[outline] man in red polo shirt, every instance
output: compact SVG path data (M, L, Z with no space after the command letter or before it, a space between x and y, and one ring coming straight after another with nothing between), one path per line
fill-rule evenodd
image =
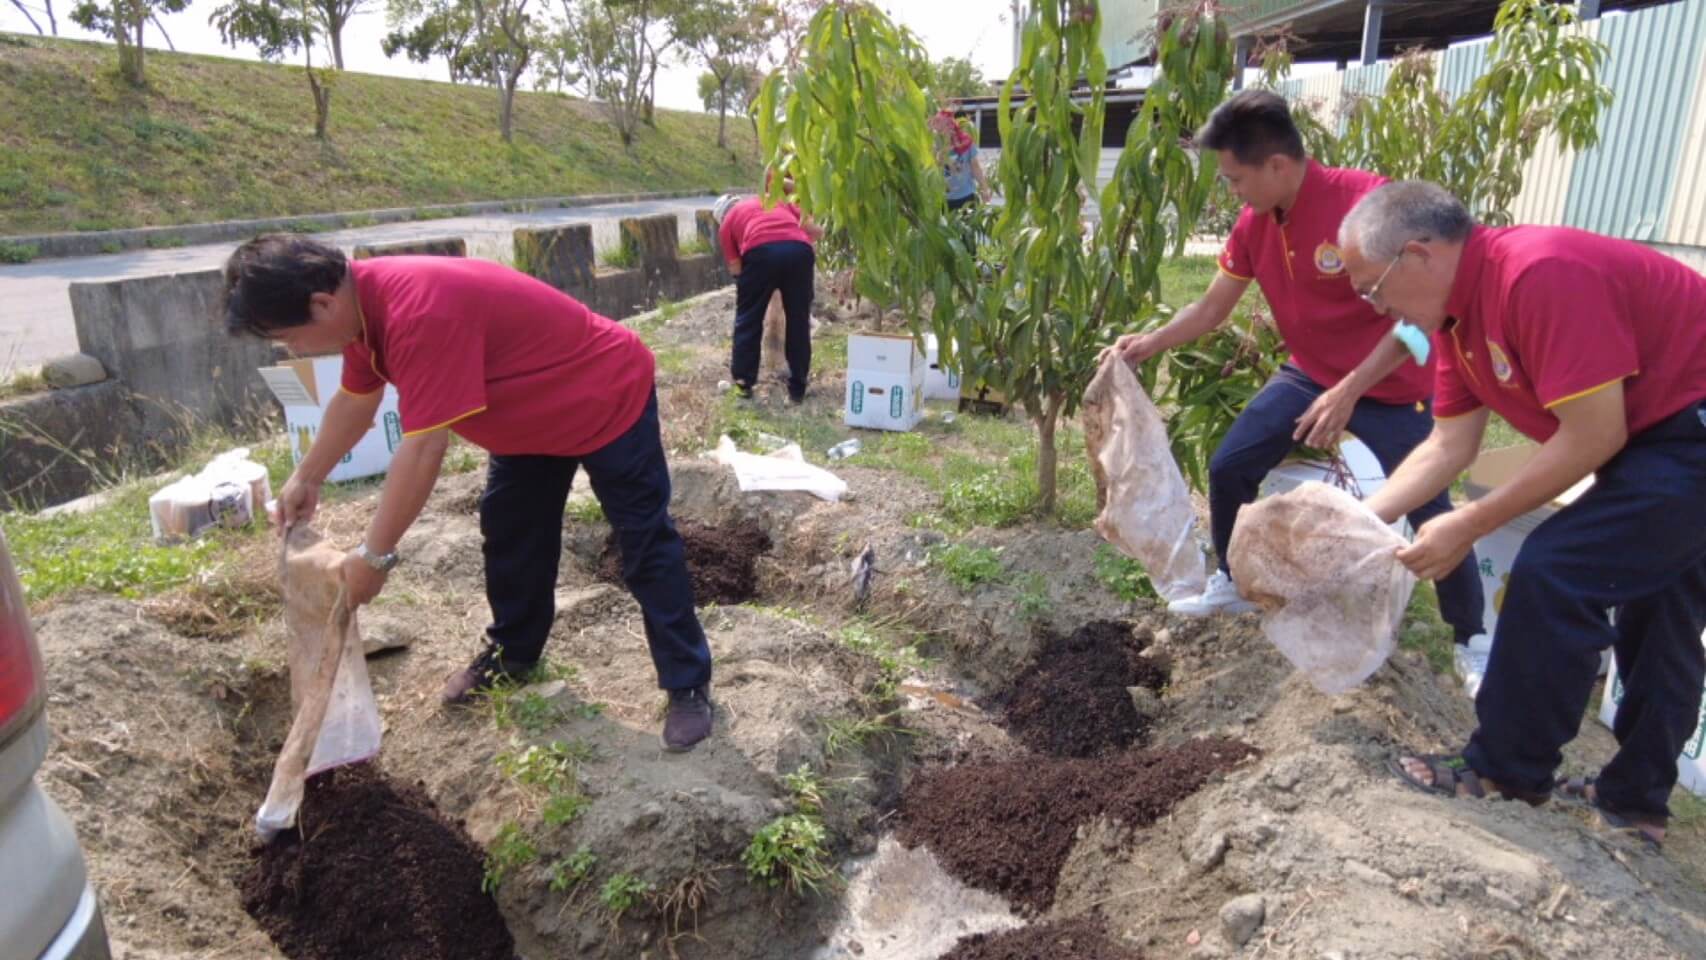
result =
M720 196L713 209L722 254L738 285L730 377L741 397L750 397L759 372L764 316L773 294L780 290L785 316L785 353L789 369L788 395L791 403L802 403L808 382L811 354L810 314L814 290L815 251L813 244L821 232L790 202L767 208L762 197Z
M1401 757L1395 770L1412 784L1453 796L1497 792L1538 803L1551 794L1562 747L1579 729L1603 649L1613 648L1625 691L1613 727L1620 749L1595 780L1568 783L1561 791L1592 803L1608 823L1634 830L1655 845L1663 838L1679 754L1697 726L1706 667L1706 321L1706 279L1671 258L1635 243L1566 228L1476 226L1462 204L1436 184L1409 182L1385 186L1361 201L1343 223L1345 259L1354 284L1383 308L1432 333L1439 360L1435 430L1368 503L1384 519L1397 517L1446 488L1474 461L1493 411L1542 445L1530 461L1490 495L1422 526L1399 558L1422 578L1454 569L1474 541L1593 475L1593 485L1528 535L1513 566L1477 706L1479 726L1459 756Z
M1222 177L1246 204L1219 259L1220 273L1204 296L1159 330L1120 338L1116 346L1134 364L1203 336L1225 323L1252 279L1258 281L1291 356L1286 364L1240 414L1210 462L1211 533L1219 564L1204 595L1172 603L1170 611L1191 616L1252 610L1230 578L1226 554L1239 510L1256 498L1262 479L1301 443L1330 449L1347 427L1373 452L1389 475L1431 429L1432 368L1408 360L1391 334L1393 323L1380 317L1349 283L1337 244L1339 222L1358 200L1385 180L1364 171L1328 168L1308 158L1285 100L1268 90L1241 91L1217 108L1196 138L1203 148L1216 151ZM1440 609L1462 652L1485 647L1482 586L1471 555L1438 582ZM1448 492L1416 505L1409 519L1416 528L1452 508Z
M682 541L669 518L670 481L660 437L652 355L635 334L538 280L491 262L461 258L397 257L348 262L340 251L300 236L273 234L242 245L225 265L227 328L283 343L299 356L343 351L343 386L327 405L320 432L279 495L282 527L312 517L324 478L371 426L386 382L396 385L404 439L395 453L366 539L343 563L351 602L364 604L379 593L398 558L396 547L432 492L452 431L491 452L481 510L487 592L493 618L483 652L445 683L445 702L461 702L505 676L523 677L537 664L554 617L554 590L561 550L562 514L577 468L583 466L621 548L625 582L639 603L660 686L670 692L663 737L667 750L686 751L711 733L710 651L696 615Z

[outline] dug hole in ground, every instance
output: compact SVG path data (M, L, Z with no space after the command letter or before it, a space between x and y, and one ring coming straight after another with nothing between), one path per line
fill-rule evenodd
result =
M378 761L313 779L296 829L268 848L256 844L253 820L290 722L287 639L276 591L277 542L259 532L194 586L145 600L73 595L37 609L55 742L41 779L77 823L120 958L552 958L556 957L809 958L1646 958L1706 956L1699 834L1677 829L1662 858L1599 832L1574 808L1443 801L1404 788L1383 771L1395 748L1454 749L1474 724L1470 701L1414 654L1401 652L1353 692L1322 696L1263 640L1255 617L1182 622L1113 594L1095 574L1096 534L1044 521L951 534L912 522L940 498L917 479L851 459L832 465L853 496L833 504L801 494L740 493L728 468L698 458L730 415L796 426L803 436L839 435L842 371L818 370L805 408L784 408L780 383L747 414L713 396L725 369L733 292L723 291L635 321L663 359L660 389L676 495L715 661L718 732L690 755L665 755L657 745L662 706L634 602L608 578L608 528L577 492L567 518L550 668L534 687L459 710L437 704L439 682L474 654L487 618L477 513L481 471L447 475L400 549L407 561L361 620L369 667L385 730ZM1003 576L962 589L929 557L948 542L1000 550ZM377 496L367 488L326 502L315 524L334 544L357 543ZM753 849L788 852L817 892L752 878ZM819 347L873 323L820 293ZM1572 772L1591 771L1611 752L1610 735L1589 723L1568 757ZM848 564L870 545L880 568L864 613L853 611ZM927 437L945 449L968 443L964 416Z

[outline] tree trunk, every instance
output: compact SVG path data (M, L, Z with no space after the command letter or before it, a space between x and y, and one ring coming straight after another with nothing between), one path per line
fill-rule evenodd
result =
M45 35L45 32L39 24L31 14L29 8L24 5L21 0L11 0L12 4L23 14L32 27L37 31L38 35Z
M336 70L343 71L345 67L341 41L341 31L344 24L340 23L328 30Z
M52 0L44 0L44 11L49 22L52 35L58 36L57 21L53 8L53 4Z
M726 92L727 82L723 81L719 87L719 123L717 144L719 148L726 148L725 123L726 119L727 99Z
M160 32L170 51L175 53L175 45L172 41L163 24L155 14L149 13L149 19Z
M1060 412L1064 403L1064 397L1052 397L1048 399L1047 411L1034 419L1039 435L1038 472L1039 505L1042 513L1052 517L1056 511L1057 454L1055 436Z
M656 128L654 112L655 90L655 78L658 67L655 57L649 69L646 84L646 91L644 97L641 118L643 123L652 128Z
M516 86L516 78L506 77L501 81L501 117L500 126L502 139L507 143L512 143L512 127L513 105Z
M138 11L137 4L129 0L122 0L114 6L115 27L115 40L119 49L120 76L130 85L139 87L144 85L144 67L141 43L145 18Z

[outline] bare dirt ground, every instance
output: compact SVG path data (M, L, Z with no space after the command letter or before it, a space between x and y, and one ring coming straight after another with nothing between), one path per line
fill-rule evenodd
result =
M656 741L662 706L633 600L598 576L607 530L602 520L567 517L556 622L546 654L558 669L531 691L522 720L491 705L445 710L435 699L439 680L476 651L486 619L477 513L479 471L446 477L401 548L408 561L361 623L368 640L402 646L369 661L386 730L379 768L393 785L418 790L490 855L524 833L534 854L510 859L494 895L520 957L742 958L1271 957L1549 960L1706 957L1706 852L1696 831L1678 830L1662 857L1598 831L1575 809L1436 799L1405 789L1383 770L1395 749L1456 747L1474 724L1471 703L1414 655L1401 653L1359 690L1334 699L1319 695L1262 639L1254 618L1183 622L1112 595L1092 573L1095 534L1044 522L965 534L963 541L998 548L1010 571L1044 578L1046 609L1024 611L1001 583L961 590L926 559L948 535L908 523L936 494L895 472L837 463L854 496L834 505L797 494L742 494L724 469L701 459L724 366L733 295L725 291L689 303L647 331L656 346L685 355L660 385L680 517L710 526L752 525L773 543L756 561L753 603L701 608L715 658L718 733L687 756L665 755ZM255 858L252 821L289 721L285 633L270 592L274 545L261 533L206 582L148 602L82 595L38 611L55 741L41 779L78 825L120 959L173 960L284 957L244 907L238 889ZM785 778L805 766L822 786L822 821L837 876L803 896L750 879L741 857L760 828L797 808ZM540 791L505 771L505 758L556 742L572 745L574 787L587 801L570 822L548 825ZM325 504L317 525L336 542L355 543L375 503L372 492ZM883 570L863 616L853 610L847 565L869 543ZM1058 782L1061 792L943 790L983 769L1012 782ZM801 417L835 418L843 388L840 370L824 370ZM1575 773L1609 756L1610 736L1590 719L1569 757ZM1130 641L1095 632L1118 653L1062 643L1095 620L1131 626ZM825 308L819 338L845 334L861 317ZM580 883L566 883L558 866L583 850L595 860ZM1123 705L1090 675L1108 669L1132 689ZM1049 854L1029 857L1015 839L1046 836ZM629 901L601 895L625 877L637 886ZM384 885L393 867L380 859L362 866ZM1128 735L1093 737L1099 715ZM1039 717L1069 735L1039 735Z

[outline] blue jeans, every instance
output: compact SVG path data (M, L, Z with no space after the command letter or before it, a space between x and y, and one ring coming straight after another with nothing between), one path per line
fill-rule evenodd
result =
M785 352L790 374L788 389L792 397L802 397L807 386L812 352L810 322L816 253L810 244L797 241L783 241L759 245L741 256L741 272L737 279L737 301L731 364L731 379L749 386L756 383L759 372L765 315L773 292L780 290L786 319Z
M1706 627L1706 404L1696 403L1630 439L1625 448L1597 471L1595 483L1576 502L1559 510L1527 537L1515 561L1496 628L1492 657L1475 705L1480 724L1463 753L1476 772L1506 786L1529 791L1549 790L1562 757L1561 747L1576 735L1589 701L1602 650L1612 647L1625 693L1613 723L1619 750L1595 781L1599 799L1621 812L1664 816L1678 773L1676 762L1699 721L1706 659L1701 636Z
M1292 452L1297 421L1326 389L1288 363L1273 377L1239 415L1210 462L1210 501L1213 544L1222 570L1227 571L1227 552L1238 511L1256 498L1262 479ZM1388 404L1364 398L1357 403L1346 428L1371 450L1388 476L1433 430L1430 404ZM1483 631L1484 595L1473 550L1457 568L1436 585L1442 618L1452 627L1458 643ZM1449 491L1442 491L1439 496L1408 515L1414 528L1451 509Z
M712 656L696 613L683 542L668 514L671 486L660 435L656 393L638 419L626 432L599 450L579 457L540 455L495 455L490 458L487 484L480 503L487 594L493 617L487 638L501 647L505 661L528 664L539 660L555 615L555 588L560 560L564 508L578 466L585 466L595 495L618 538L624 582L641 607L647 641L662 689L686 689L709 682Z

